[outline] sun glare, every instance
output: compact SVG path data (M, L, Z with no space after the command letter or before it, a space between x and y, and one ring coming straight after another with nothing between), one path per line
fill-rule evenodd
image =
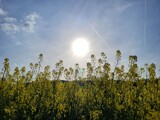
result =
M77 38L79 39L75 39L72 44L72 50L74 54L75 55L81 57L85 56L89 51L89 44L87 40L83 38Z

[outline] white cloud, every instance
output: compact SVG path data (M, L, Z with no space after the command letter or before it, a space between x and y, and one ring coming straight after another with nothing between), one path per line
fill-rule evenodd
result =
M36 20L41 17L36 13L34 12L26 16L24 21L23 24L22 29L27 32L34 32L35 30L35 28Z
M6 22L10 22L10 23L18 21L16 20L18 19L11 17L5 17L4 20Z
M35 12L32 13L27 15L24 20L17 20L16 18L12 17L11 18L8 14L7 16L7 12L0 8L0 16L2 16L2 19L0 21L1 22L0 26L0 30L1 30L7 33L15 33L20 31L21 30L25 30L23 31L33 33L35 30L35 26L37 22L37 19L41 17ZM22 21L22 24L18 23L21 21Z
M20 31L19 30L19 27L16 25L12 23L3 23L1 24L0 25L0 30L1 30L7 33L16 32Z
M10 33L14 33L19 31L19 26L18 26L15 24L13 23L17 21L17 19L12 17L10 17L6 14L9 14L1 8L0 9L0 16L2 16L1 22L2 22L0 25L0 30L1 30L9 34Z
M0 16L4 16L7 15L7 12L5 11L1 8L0 9Z

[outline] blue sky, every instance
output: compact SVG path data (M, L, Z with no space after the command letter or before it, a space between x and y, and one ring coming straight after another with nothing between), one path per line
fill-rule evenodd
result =
M122 64L127 64L129 55L138 55L138 62L142 67L146 62L150 63L153 62L160 66L160 19L159 15L160 9L160 0L40 0L0 0L0 67L2 68L3 64L3 60L6 56L10 59L11 67L27 65L31 62L36 62L37 58L40 53L44 53L44 65L50 64L53 68L56 62L60 59L64 60L64 64L66 67L73 66L77 62L83 67L93 52L98 58L101 52L105 52L108 57L108 60L113 66L115 61L114 56L117 49L121 50L122 54ZM75 57L71 51L71 45L73 40L80 37L88 39L90 46L90 51L87 56L81 58Z

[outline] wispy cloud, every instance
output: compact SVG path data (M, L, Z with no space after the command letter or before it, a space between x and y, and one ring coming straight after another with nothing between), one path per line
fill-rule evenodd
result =
M35 12L31 13L26 16L25 16L24 20L18 20L14 17L9 16L8 13L9 12L4 11L1 7L0 9L0 16L2 16L2 20L1 18L0 23L1 21L0 26L0 30L1 30L7 33L7 34L14 33L21 31L29 32L31 33L35 32L35 26L37 22L37 19L41 17ZM23 22L20 22L21 21Z
M0 16L4 16L7 15L7 12L5 11L1 8L0 9Z
M134 4L132 3L127 3L129 4L122 5L118 5L115 7L116 11L121 12L125 11L126 10Z
M124 0L118 1L120 0L115 0L114 9L117 11L115 12L121 13L128 9L135 4L136 1L128 1Z
M0 31L1 30L7 33L7 34L14 33L18 32L19 30L19 26L14 22L17 22L17 19L13 17L8 16L8 12L4 10L1 8L0 9L0 16L2 16L0 27Z
M0 24L0 30L1 30L7 33L18 32L19 31L19 27L16 25L12 23L4 23Z
M35 26L37 22L37 19L41 17L36 13L34 12L26 16L24 21L23 24L22 29L26 31L27 32L34 32L35 30Z
M5 17L4 20L6 22L13 23L11 22L16 22L18 20L16 18L10 17Z

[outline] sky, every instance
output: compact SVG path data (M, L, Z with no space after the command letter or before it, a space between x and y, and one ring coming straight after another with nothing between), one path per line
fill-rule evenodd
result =
M44 60L43 65L50 65L52 69L55 67L55 63L62 59L65 67L73 66L78 62L83 68L89 59L91 54L95 54L99 59L101 51L102 52L106 53L109 62L114 66L115 64L115 56L116 50L121 50L122 56L121 64L125 64L127 67L128 61L128 55L137 55L139 65L142 66L146 63L153 63L157 64L157 67L160 67L160 17L159 13L160 11L160 0L40 0L0 0L0 68L2 68L4 58L9 58L10 60L11 69L17 66L21 67L24 66L29 66L30 62L36 63L38 56L41 52L44 56ZM78 38L84 38L88 40L90 49L88 54L83 57L74 56L71 50L72 42Z

